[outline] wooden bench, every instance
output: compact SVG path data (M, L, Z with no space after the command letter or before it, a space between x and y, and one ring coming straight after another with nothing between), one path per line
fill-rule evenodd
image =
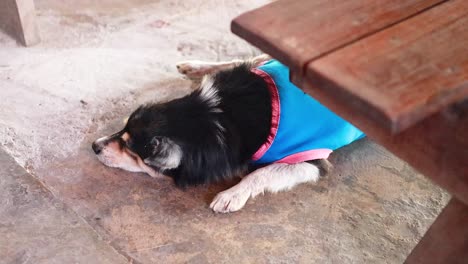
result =
M453 195L452 199L408 258L407 263L468 263L468 0L407 0L403 1L381 0L281 0L242 15L232 22L232 31L284 63L291 68L291 80L297 85L361 129L371 138L410 164Z

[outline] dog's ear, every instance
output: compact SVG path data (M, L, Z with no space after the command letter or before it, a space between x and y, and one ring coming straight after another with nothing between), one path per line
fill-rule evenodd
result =
M144 163L164 170L174 169L178 167L181 161L182 157L182 150L180 146L172 140L168 138L164 137L153 137L148 145L150 155L145 159L144 158Z

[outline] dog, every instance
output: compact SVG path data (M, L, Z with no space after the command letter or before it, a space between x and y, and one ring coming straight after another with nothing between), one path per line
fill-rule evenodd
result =
M103 137L93 142L92 148L100 161L105 165L133 172L144 172L153 177L171 177L177 186L183 187L193 185L218 182L236 177L243 177L238 184L216 195L210 205L211 209L219 213L235 212L243 208L247 200L267 191L276 192L289 189L301 183L314 182L331 170L331 165L327 159L331 152L365 136L360 130L331 112L317 101L289 82L289 69L267 55L261 55L251 59L212 63L200 61L188 61L177 64L178 71L192 79L202 79L198 88L186 96L166 102L143 104L131 114L122 130L110 136Z

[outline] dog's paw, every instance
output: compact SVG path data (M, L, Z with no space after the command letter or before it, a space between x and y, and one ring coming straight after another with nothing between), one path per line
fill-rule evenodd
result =
M190 78L194 79L198 79L209 73L210 68L205 62L199 61L184 61L176 64L177 69L181 74L185 75Z
M225 213L234 212L239 210L243 208L250 196L250 191L234 187L224 191L217 194L210 205L210 208L214 211L218 213Z

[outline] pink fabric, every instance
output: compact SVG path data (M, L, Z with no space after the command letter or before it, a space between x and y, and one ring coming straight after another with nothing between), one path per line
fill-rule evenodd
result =
M268 150L271 146L277 134L278 129L280 120L280 100L278 91L276 87L276 84L270 75L259 69L255 68L251 70L251 71L260 76L266 81L271 98L272 104L272 115L270 132L268 136L267 141L255 152L252 158L253 161L259 160ZM332 149L316 149L298 153L285 157L279 160L274 163L284 163L293 164L310 160L323 159L327 159L332 152Z
M332 151L331 149L314 149L316 150L311 150L294 154L283 158L283 159L277 161L274 163L282 163L295 164L301 162L312 160L320 159L324 159L328 158Z
M274 81L268 74L261 70L255 68L251 70L251 71L260 76L265 80L268 86L268 89L270 93L272 104L272 115L270 133L268 136L267 141L253 154L252 160L255 161L261 158L268 150L271 146L276 136L280 120L280 101L278 91L276 88L276 85Z

